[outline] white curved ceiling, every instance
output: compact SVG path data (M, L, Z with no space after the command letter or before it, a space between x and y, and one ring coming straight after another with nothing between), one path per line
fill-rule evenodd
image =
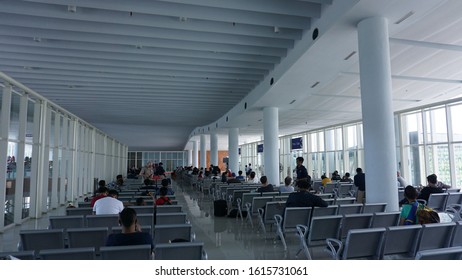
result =
M388 17L392 65L394 109L400 111L460 96L462 75L462 1L428 0L389 1L377 0L166 0L159 1L143 0L32 0L28 1L2 0L0 4L0 70L129 146L129 150L180 150L190 147L189 141L201 133L218 130L220 149L227 149L226 127L240 127L240 143L262 139L262 107L277 106L280 112L280 135L289 134L361 119L356 23L369 16ZM320 35L313 41L314 28Z

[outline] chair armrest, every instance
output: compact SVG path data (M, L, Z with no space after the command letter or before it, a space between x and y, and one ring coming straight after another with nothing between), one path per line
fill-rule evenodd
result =
M340 255L343 249L343 242L340 240L332 238L327 238L326 240L327 246L328 252L331 254L332 258L337 260L340 259Z

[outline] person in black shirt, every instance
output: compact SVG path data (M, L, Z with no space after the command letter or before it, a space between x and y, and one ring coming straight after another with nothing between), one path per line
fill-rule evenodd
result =
M310 183L305 180L297 181L297 185L300 191L290 193L288 198L286 202L286 207L327 207L328 203L318 196L313 194L309 193Z
M274 190L273 185L268 183L267 176L262 176L260 179L262 186L257 189L257 192L273 192Z
M297 182L301 180L306 180L310 185L311 183L311 178L308 174L307 170L304 165L303 167L304 158L302 157L297 157L296 161L297 165L296 170L297 178Z
M110 234L107 238L106 242L106 246L120 246L137 245L150 244L152 249L154 248L151 234L145 232L141 232L141 228L137 221L136 210L127 207L119 213L119 223L122 227L122 233Z
M362 203L364 202L365 192L365 173L363 173L362 169L358 167L356 170L357 174L354 177L354 185L358 187L356 200L357 198L357 203Z
M428 202L428 200L430 196L431 193L442 193L445 191L441 188L438 188L437 185L438 182L437 177L435 174L430 174L432 175L427 176L428 185L421 190L419 196L416 198L421 199L422 199Z

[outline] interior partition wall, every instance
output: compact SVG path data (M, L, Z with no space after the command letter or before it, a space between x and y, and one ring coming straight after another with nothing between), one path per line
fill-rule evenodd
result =
M0 72L0 158L5 159L0 162L0 197L0 214L0 232L17 224L21 224L25 219L38 218L50 210L70 202L74 203L93 192L95 178L109 180L115 178L115 174L126 174L127 146L117 141L28 88ZM109 153L103 149L105 141L112 147L117 147L117 152ZM118 170L107 170L101 167L109 166Z

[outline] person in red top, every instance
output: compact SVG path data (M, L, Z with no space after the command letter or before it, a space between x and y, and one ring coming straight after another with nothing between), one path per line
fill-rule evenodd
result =
M104 186L100 186L97 192L98 194L93 197L91 201L90 206L93 207L96 201L102 198L106 197L109 191L109 189L108 188Z
M168 188L164 186L160 188L159 192L160 196L155 202L156 205L170 205L172 204L169 198L168 196L167 198Z

